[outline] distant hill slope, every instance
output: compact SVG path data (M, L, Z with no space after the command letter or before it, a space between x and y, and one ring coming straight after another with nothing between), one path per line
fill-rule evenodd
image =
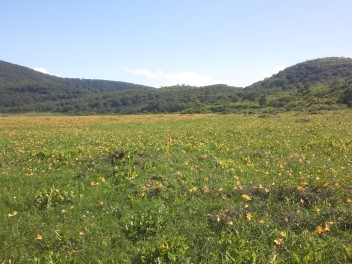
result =
M62 78L38 72L29 68L6 62L0 60L0 91L1 95L0 100L0 107L5 107L20 108L25 106L44 102L57 101L63 99L69 99L78 98L90 94L136 89L151 89L152 87L123 82L99 80L82 79L66 78Z
M193 113L216 112L226 113L231 112L273 112L291 110L321 110L338 109L352 106L352 59L331 57L307 61L287 68L277 74L244 88L233 87L221 84L201 87L195 87L186 85L166 87L158 89L124 82L97 80L62 78L41 73L28 68L5 62L0 61L0 113L51 112L66 114L113 114L150 113Z
M258 100L262 99L263 104L274 107L284 107L288 110L294 110L313 105L325 105L328 109L330 104L333 108L339 103L351 106L352 102L351 94L352 92L352 59L348 58L330 57L306 61L287 68L275 75L262 81L257 82L245 88L248 97L254 97ZM263 99L263 96L268 98Z
M346 58L330 57L332 58L325 58L306 61L287 68L273 76L262 81L257 82L247 87L248 90L255 89L265 89L266 91L275 90L280 90L300 88L304 87L306 85L311 85L315 83L328 83L337 79L345 79L352 76L352 59Z

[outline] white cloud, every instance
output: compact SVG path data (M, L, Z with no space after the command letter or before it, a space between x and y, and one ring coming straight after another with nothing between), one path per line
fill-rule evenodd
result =
M43 67L34 67L33 70L43 73L48 74L50 73Z
M276 74L285 69L287 67L285 67L281 65L278 65L274 67L271 73L272 74L262 73L262 75L266 78L268 78L275 74Z
M33 70L46 74L52 75L58 77L62 77L58 74L53 74L48 72L46 68L42 67L34 67Z
M161 70L152 71L148 69L124 69L127 71L134 74L161 82L165 85L171 85L182 84L200 86L210 85L214 84L225 83L215 79L210 76L198 74L190 71L170 72L165 72Z

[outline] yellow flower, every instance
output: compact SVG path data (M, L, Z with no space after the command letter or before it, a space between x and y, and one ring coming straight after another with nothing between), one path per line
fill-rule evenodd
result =
M251 200L251 197L245 194L243 194L242 197L244 200L249 201Z
M276 239L274 240L275 244L279 245L283 244L283 239L281 238Z
M299 186L298 185L297 189L299 192L303 192L305 189L303 187Z
M99 185L99 182L91 182L90 185L94 187L95 186Z
M189 191L190 193L195 192L197 191L197 187L196 186L192 187Z
M251 221L252 217L252 215L249 211L246 215L247 220L250 221Z
M266 222L262 219L260 219L259 221L258 219L258 224L264 224Z
M35 240L42 240L42 236L39 234L37 234L35 238Z
M106 183L106 179L103 177L102 176L100 180L101 182L102 183Z
M317 226L315 232L319 234L324 232L324 228L323 230L322 226Z
M330 231L330 229L328 225L327 224L323 226L325 227L323 228L324 232L326 232Z
M157 189L160 191L162 191L164 187L165 186L161 183L159 181L156 185Z
M284 238L287 237L287 233L283 231L282 231L280 232L279 233L280 237Z
M352 204L352 199L350 198L349 197L346 201L347 203Z
M228 220L226 224L229 225L233 225L233 222L234 221L230 220L229 221Z
M9 212L8 217L12 217L17 215L19 213L16 211L14 211L10 213Z

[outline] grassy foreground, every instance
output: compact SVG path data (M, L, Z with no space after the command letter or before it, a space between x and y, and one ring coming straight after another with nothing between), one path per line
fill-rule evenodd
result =
M352 261L352 111L341 111L312 115L290 113L267 117L238 115L191 115L60 117L0 117L0 263L347 263Z

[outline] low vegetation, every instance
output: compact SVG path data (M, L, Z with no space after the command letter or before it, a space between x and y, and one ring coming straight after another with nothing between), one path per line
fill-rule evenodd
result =
M0 228L0 263L304 263L352 263L352 126L350 109L312 114L298 113L247 115L152 115L65 117L44 116L40 117L0 116Z

